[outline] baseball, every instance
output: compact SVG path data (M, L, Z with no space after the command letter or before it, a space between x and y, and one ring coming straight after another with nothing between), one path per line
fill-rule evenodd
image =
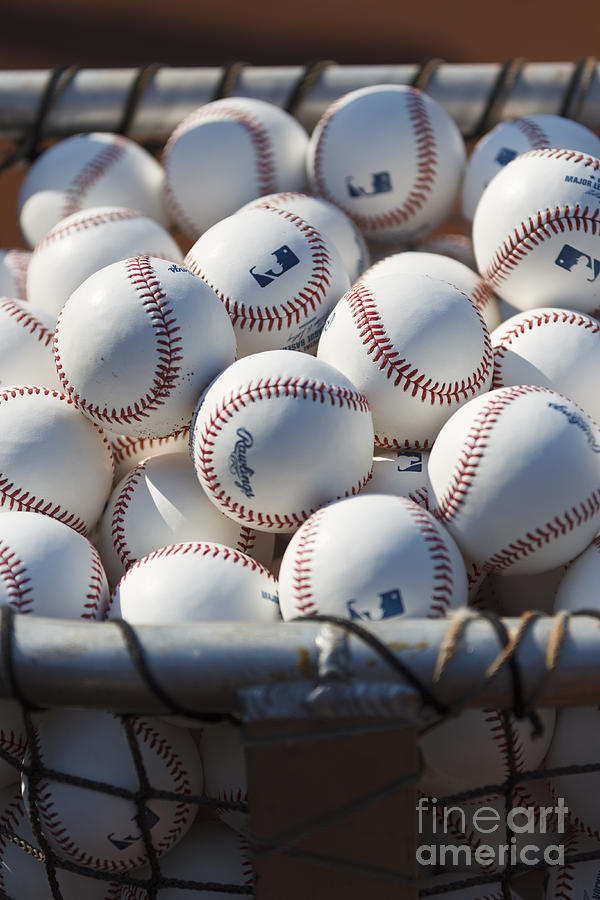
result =
M198 482L189 453L174 452L148 457L130 470L114 488L101 521L98 545L109 580L114 585L129 567L139 559L164 546L193 541L211 541L224 544L253 557L266 566L273 560L274 535L257 532L223 514L208 498Z
M13 386L0 391L0 509L43 513L59 520L84 535L97 523L110 492L113 476L113 462L109 444L102 430L79 412L68 397L50 389L34 386Z
M189 427L185 427L171 435L159 438L141 438L133 436L115 434L104 428L111 447L115 465L114 484L118 482L133 468L141 461L151 456L161 455L165 453L181 452L189 453Z
M203 768L205 793L209 797L228 802L248 802L247 768L243 742L240 736L240 729L227 721L206 725L202 730L199 745ZM221 821L240 833L246 833L248 829L248 816L245 812L218 807L217 814Z
M216 223L234 213L245 203L263 195L283 191L302 191L306 183L305 159L308 135L296 119L276 105L256 99L233 97L210 102L191 112L172 133L164 149L162 160L166 175L165 192L167 206L174 221L193 240Z
M558 867L550 869L544 897L548 900L555 900L559 898L563 900L594 900L594 894L598 895L600 887L600 855L590 859L575 860L578 854L600 854L600 843L597 839L589 837L573 828L564 840L564 847L566 859Z
M136 805L133 796L139 789L139 780L124 725L119 717L104 711L56 709L48 712L36 727L35 740L43 766L65 774L108 784L132 792L129 798L67 783L43 774L36 776L35 796L43 830L48 840L60 855L71 861L90 868L113 872L131 870L145 865L148 860ZM157 855L161 856L171 850L187 833L197 813L197 806L187 798L201 794L203 786L201 763L197 747L188 731L168 724L157 718L147 719L135 716L130 720L151 788L181 795L181 800L149 799L146 819ZM34 801L31 787L25 774L22 780L23 794L27 807Z
M370 255L367 245L361 233L351 219L338 207L322 198L312 196L307 194L289 192L267 195L245 205L240 211L256 208L271 207L284 210L303 219L332 241L339 251L352 285L370 263Z
M27 270L31 256L31 252L18 249L0 249L0 295L25 300L26 296L26 288Z
M478 270L474 255L471 236L459 233L443 232L426 237L417 243L414 249L419 252L436 253L455 259L473 271Z
M199 621L235 621L274 622L280 619L277 592L277 582L268 570L249 556L225 545L207 541L183 543L164 547L143 557L126 571L113 592L108 613L110 618L122 617L133 624L159 624Z
M316 347L320 333L328 314L349 286L348 275L336 246L308 222L284 209L261 207L236 214L218 222L198 239L185 257L185 265L209 285L220 298L231 318L237 339L239 357L262 351L280 349L312 351Z
M318 508L338 498L355 494L364 486L372 467L374 433L371 414L365 397L344 375L332 366L305 353L279 350L256 354L237 361L216 379L201 398L192 422L190 446L196 472L202 486L213 503L227 515L259 531L293 532Z
M534 384L550 388L568 397L580 406L596 421L600 421L600 400L594 387L600 377L600 321L590 316L561 308L538 308L512 316L492 332L491 337L494 356L494 372L492 388L523 384Z
M8 511L0 515L0 555L2 578L0 585L0 605L9 605L17 613L62 618L103 619L108 601L108 589L106 577L97 551L87 539L67 525L49 516L33 512Z
M284 620L321 613L367 622L378 621L400 616L438 618L467 603L467 581L464 562L452 538L427 511L406 498L388 495L362 495L332 504L315 512L294 535L284 554L279 574L279 594L281 613Z
M33 247L61 220L82 210L94 207L116 205L134 209L167 227L169 223L163 197L164 170L158 161L139 144L122 135L110 133L97 132L85 134L76 134L58 142L42 153L29 168L21 185L17 202L17 210L21 231L28 246Z
M476 144L468 158L462 188L461 204L463 216L468 222L472 222L479 199L492 178L517 156L532 150L551 148L569 148L596 157L600 156L600 138L587 127L573 120L555 114L538 114L501 122L484 135Z
M567 562L587 547L600 527L600 431L594 420L572 401L552 390L530 385L521 385L491 391L473 400L455 413L442 429L431 451L428 467L430 506L453 536L464 554L483 570L507 574L531 574L550 570Z
M39 384L52 389L60 390L60 382L54 363L52 348L55 320L51 314L26 302L6 297L0 297L0 386L27 383Z
M548 149L528 152L516 158L496 175L482 194L473 219L473 244L479 273L490 282L496 294L520 310L558 306L590 313L600 307L599 215L598 192L600 159L570 150Z
M467 887L461 887L451 891L447 886L464 879L454 874L452 875L440 875L420 881L417 887L433 889L439 887L444 891L434 896L438 896L448 900L506 900L507 894L503 885L500 881L488 882L484 884ZM508 897L512 900L521 900L521 895L511 886L508 890Z
M15 700L0 699L0 747L10 758L0 758L0 790L10 785L18 785L21 775L21 767L27 748L27 734L23 715L23 711L19 702ZM0 854L2 843L2 837L0 833ZM2 866L0 861L0 879Z
M364 272L360 282L368 284L371 278L383 275L410 274L425 275L448 282L469 296L480 312L490 332L502 322L498 303L490 287L478 274L456 259L439 253L416 251L404 251L381 259Z
M558 581L553 597L553 605L549 612L556 613L565 610L575 612L579 610L600 608L600 604L597 593L597 586L600 575L600 537L596 536L590 544L581 554L571 561L570 565L561 571L562 576Z
M250 887L255 881L249 845L247 841L226 827L216 822L205 822L198 819L185 837L161 862L161 872L164 878L206 884L219 885L220 889L212 891L208 888L188 889L179 887L161 888L157 895L160 900L210 900L224 900L240 896L241 891L237 890L233 893L223 889L222 885L234 885L242 889ZM147 900L150 896L142 886L124 885L120 900ZM149 878L151 873L148 869L134 875ZM254 895L243 891L244 895L251 900Z
M528 719L517 719L510 713L506 724L501 711L488 708L462 709L458 714L442 721L421 735L419 741L424 763L424 773L419 784L419 790L431 797L439 798L488 786L501 786L511 777L511 746L517 774L535 770L545 758L552 740L555 726L555 711L551 707L536 710L543 723L542 733L535 738L531 736L532 725Z
M342 96L327 109L315 127L308 146L307 165L312 192L336 204L349 215L367 238L410 241L430 233L447 219L458 196L466 159L465 145L457 125L444 109L426 93L404 85L382 84L356 90Z
M27 299L33 304L50 312L56 319L62 307L81 283L98 270L112 263L137 255L145 255L163 258L178 264L182 262L182 254L174 239L160 224L136 211L119 207L98 207L72 214L59 222L36 246L32 254L27 274Z
M21 793L20 785L16 784L3 790L0 794L0 824L9 832L26 842L38 852L37 858L15 842L4 832L0 832L0 889L5 896L41 900L54 900L46 872ZM93 878L57 867L56 874L62 900L110 900L120 900L122 884Z
M373 460L372 473L360 494L389 494L406 497L428 510L428 485L427 466L429 455L429 451L392 449L394 450L378 450Z
M63 389L81 411L96 423L143 437L164 437L189 425L198 397L211 380L236 359L236 341L230 319L213 291L183 267L161 259L146 257L133 257L112 264L94 273L71 295L60 312L54 338L55 363Z
M489 388L492 379L493 361L489 333L482 316L474 302L454 285L424 275L408 274L381 274L362 280L343 296L328 319L318 345L317 357L335 366L366 396L372 411L376 445L390 448L429 448L443 425L461 405Z

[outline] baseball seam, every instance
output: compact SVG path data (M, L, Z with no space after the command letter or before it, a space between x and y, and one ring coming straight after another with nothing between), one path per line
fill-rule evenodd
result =
M26 309L24 305L11 298L3 297L0 300L0 309L4 312L26 331L27 331L41 343L48 347L52 343L54 332L46 327L32 312Z
M142 421L167 401L180 376L180 363L183 358L182 338L173 307L152 267L149 256L131 257L126 262L127 275L149 317L155 340L157 359L151 388L131 405L115 410L89 402L76 391L62 365L59 346L63 311L59 314L54 340L54 350L56 369L65 392L79 409L95 419L110 424L118 424Z
M513 120L512 124L523 134L533 149L547 149L552 147L552 142L544 130L537 124L529 118L525 117Z
M363 215L350 208L332 195L328 188L324 171L324 162L325 148L330 132L330 126L335 113L347 103L343 97L334 102L324 114L319 124L320 131L317 141L314 158L314 177L318 193L345 211L363 232L372 233L408 223L424 206L433 190L437 173L437 152L435 135L421 91L415 88L407 88L405 97L408 110L408 115L416 143L416 157L417 169L414 182L403 204L383 214L375 215Z
M493 368L493 355L489 333L479 309L466 295L479 320L484 341L484 349L481 363L466 379L449 383L436 381L422 372L412 363L401 356L386 328L378 309L375 297L365 285L359 285L345 295L344 302L348 305L353 322L367 354L389 380L393 378L393 384L424 402L444 404L458 403L472 397L483 388ZM375 435L375 443L381 447L414 446L408 439L403 442L383 436Z
M168 436L157 438L136 438L128 436L120 436L112 438L110 442L116 465L120 464L135 455L141 452L148 451L147 456L152 455L151 451L157 447L161 447L174 441L178 438L189 435L189 426L186 427Z
M589 330L592 335L600 332L600 324L590 317L565 310L558 309L547 313L540 313L532 312L500 334L496 334L494 339L499 343L493 347L494 359L494 372L492 384L492 389L504 387L502 368L505 357L515 342L527 332L539 327L560 323L574 325Z
M223 104L215 101L190 113L177 127L167 141L162 157L162 164L165 170L165 196L175 219L186 232L195 237L203 230L193 221L183 207L172 184L172 176L171 172L173 148L179 138L203 121L216 122L224 121L238 123L249 135L255 155L257 186L259 196L275 192L277 188L274 148L268 130L258 120L241 107L234 108L230 103Z
M126 860L101 859L90 854L81 849L61 821L52 792L52 784L48 781L39 781L37 792L37 803L40 815L45 828L64 853L79 864L107 871L121 871L140 867L148 863L145 854ZM188 776L182 762L167 740L163 737L146 722L135 717L131 721L136 737L163 762L173 782L175 791L184 795L191 796L191 787ZM167 852L180 837L182 829L188 822L192 809L192 804L182 801L177 803L172 817L173 823L169 830L154 846L158 855ZM34 739L41 763L45 764L39 735L36 728Z
M260 527L266 525L270 528L286 528L300 526L316 509L302 510L272 515L254 510L233 500L222 486L212 464L215 443L224 424L243 408L262 399L285 397L306 399L323 404L328 402L333 407L344 408L363 413L369 413L368 401L360 392L343 387L289 377L259 379L254 386L252 382L221 400L209 415L199 434L194 459L196 470L205 490L214 496L219 506L233 514L235 518ZM369 472L357 483L344 492L344 496L357 494L367 482Z
M0 541L0 578L4 583L8 598L8 603L17 613L26 614L31 613L34 601L33 590L30 577L27 573L27 566L20 560L12 549L2 541Z
M571 862L565 862L558 871L555 887L555 900L572 900L574 887L575 875L575 864ZM577 852L578 836L575 832L566 837L564 844L565 852L567 856L573 852Z
M320 509L309 518L303 527L303 533L299 534L297 546L294 555L294 563L291 584L296 609L300 615L314 615L318 613L318 608L313 598L311 583L311 568L312 556L317 540L318 529L324 514L324 509Z
M420 532L431 560L433 579L433 589L429 604L429 611L426 617L431 618L445 617L452 603L454 582L452 562L446 545L436 525L431 519L430 515L419 506L406 503L405 507L418 526Z
M325 241L317 230L300 217L286 210L266 205L263 210L276 214L287 220L299 230L308 243L312 261L310 274L306 282L298 293L284 302L268 306L255 304L247 304L242 300L232 299L221 292L218 286L213 283L193 256L193 247L186 257L184 263L191 272L201 278L217 295L226 308L234 326L251 331L255 328L260 332L276 329L289 328L317 310L326 298L331 281L331 260Z
M110 143L97 153L87 163L76 175L67 189L61 219L80 210L83 198L106 173L113 166L124 156L127 148L125 138L120 135L113 135Z
M85 599L84 608L86 611L80 617L84 619L97 620L101 599L105 584L105 575L100 555L94 546L90 542L91 558L89 583Z
M110 223L133 219L142 217L139 211L121 208L102 213L83 214L74 221L65 223L59 222L36 246L33 251L35 255L57 241L70 236L75 233L87 230L94 227Z

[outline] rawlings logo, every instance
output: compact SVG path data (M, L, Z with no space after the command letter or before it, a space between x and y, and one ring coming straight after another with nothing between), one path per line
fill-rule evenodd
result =
M587 441L594 453L600 453L600 447L595 438L592 429L590 425L583 416L574 411L569 409L566 405L549 402L548 406L561 412L565 415L569 423L573 424L582 430L586 437Z
M379 607L374 614L369 610L357 610L356 605L358 601L354 600L347 601L346 605L350 619L362 621L380 621L395 616L403 614L404 608L400 592L397 588L389 591L379 594Z
M254 472L247 464L247 449L253 446L253 438L250 432L243 428L238 428L236 432L238 439L229 458L229 470L231 474L235 475L237 479L234 483L248 498L252 498L254 494L250 483L250 479Z
M583 900L600 900L600 871L596 876L594 883L593 890L592 894L590 895L587 890L584 889Z
M263 273L254 271L258 266L254 266L248 271L257 282L261 288L266 287L290 269L299 264L300 260L292 250L286 245L281 246L270 255L274 256L279 267L279 271L273 266Z
M371 184L369 189L354 184L354 176L346 176L345 180L349 196L355 198L391 192L393 190L390 173L386 171L371 174Z
M168 267L168 271L175 273L185 272L186 273L193 274L186 268L178 265L174 263L172 265Z
M592 277L586 277L586 282L594 282L600 273L600 261L568 244L564 244L554 263L569 272L580 273L587 275L592 273Z

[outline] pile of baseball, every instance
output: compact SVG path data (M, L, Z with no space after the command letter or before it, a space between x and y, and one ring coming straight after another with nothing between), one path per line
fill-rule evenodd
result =
M274 622L322 612L368 623L401 616L441 617L472 604L506 615L592 606L600 572L600 302L600 139L582 124L546 114L497 125L468 153L455 121L428 95L404 86L378 85L344 95L327 110L311 134L278 106L236 97L209 103L180 122L158 159L128 138L106 133L75 135L46 149L25 175L17 209L26 250L0 250L0 593L17 613L93 620L120 617L135 625L209 621ZM148 858L133 803L47 779L35 789L44 835L62 858L100 872L147 872ZM134 724L150 782L158 790L235 799L246 796L242 751L235 729L224 724L194 732L170 721L139 717ZM166 877L244 885L252 881L243 814L197 815L197 804L150 801L152 839ZM109 713L60 709L37 716L37 744L42 761L52 769L134 790L137 776L121 721ZM423 739L424 791L440 795L504 780L509 768L492 712L476 711L449 721ZM541 740L520 729L522 769L582 762L567 736L577 728L599 745L600 713L595 709L547 713ZM0 834L0 889L19 900L52 897L43 867ZM599 837L600 817L589 775L539 787L532 802L549 806L550 789L566 798L575 824L592 839ZM31 785L5 762L0 822L35 844L28 820ZM65 898L145 898L145 891L61 871L58 879ZM4 700L0 744L18 757L28 753L18 710ZM176 889L160 891L161 900L197 895Z

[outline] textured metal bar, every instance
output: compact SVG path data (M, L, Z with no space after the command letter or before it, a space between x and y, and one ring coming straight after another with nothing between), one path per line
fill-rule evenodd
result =
M251 689L254 718L268 712L269 692L280 692L287 683L297 692L299 683L305 683L307 699L316 684L321 654L316 642L323 626L310 622L263 625L248 623L212 623L171 626L138 626L136 630L153 673L167 692L181 704L207 713L238 710L242 691ZM164 713L166 708L151 694L133 665L119 631L114 623L97 623L14 616L14 669L21 690L30 701L41 706L85 706L127 711ZM441 646L451 621L408 619L370 625L371 629L442 703L451 703L471 691L469 705L502 707L512 705L513 687L507 667L481 689L486 671L501 650L497 634L488 620L475 618L469 624L438 684L433 677ZM570 618L558 664L548 677L546 670L546 653L554 638L557 620L544 616L534 623L515 653L527 699L543 685L536 702L542 705L598 703L600 696L600 622L587 616ZM372 649L353 636L348 639L347 667L341 685L353 683L359 693L361 683L381 682L389 684L404 680ZM5 659L0 658L0 696L10 696ZM520 619L503 619L509 630L519 627ZM307 701L306 715L312 711Z
M52 109L44 125L44 133L51 137L63 137L72 133L116 129L137 70L128 69L80 69ZM164 68L159 69L149 80L132 125L131 136L140 141L163 141L187 113L212 99L223 73L219 68ZM437 68L426 87L428 93L450 113L464 134L470 134L481 118L502 68L498 63L466 64L443 64ZM419 72L417 65L332 65L323 71L297 110L297 116L309 131L328 105L347 91L380 83L410 84ZM559 113L576 67L575 62L525 63L496 115L502 119L536 113ZM50 73L46 70L0 72L0 138L13 139L20 137L34 121L38 102ZM233 96L255 97L284 107L303 72L302 66L259 67L243 67L233 90ZM600 69L597 65L586 96L574 99L582 101L579 111L579 119L590 128L600 129Z

